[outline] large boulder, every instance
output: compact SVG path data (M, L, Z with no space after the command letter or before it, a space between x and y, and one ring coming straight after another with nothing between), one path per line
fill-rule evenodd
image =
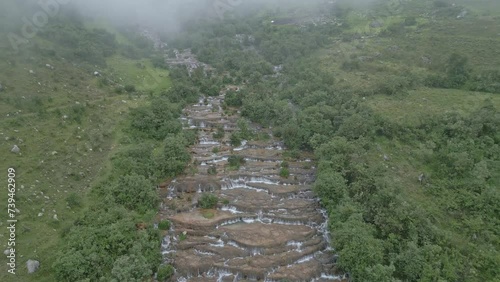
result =
M376 20L372 22L371 21L370 26L372 28L379 28L383 27L384 23L381 21Z
M19 154L20 152L20 148L16 145L15 144L11 150L12 153Z
M31 260L31 259L27 261L26 266L27 264L28 273L33 273L37 271L40 265L40 262L36 260Z

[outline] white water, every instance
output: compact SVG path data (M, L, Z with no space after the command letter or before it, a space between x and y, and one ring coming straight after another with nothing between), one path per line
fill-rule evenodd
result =
M305 255L290 265L281 267L269 266L266 277L258 277L269 281L268 276L283 268L314 261L316 254L326 255L319 251L312 255L308 252L311 242L320 242L319 238L323 239L327 246L323 251L331 251L330 238L328 232L328 216L325 210L316 210L317 204L311 193L306 192L309 188L305 186L314 172L309 172L305 169L290 169L297 175L300 180L283 179L278 176L279 166L275 165L283 161L276 152L276 160L255 157L245 158L251 168L241 167L242 176L237 177L227 177L221 180L222 191L238 189L250 190L271 195L274 205L273 210L265 211L250 212L246 210L268 209L269 203L265 206L248 208L244 205L238 208L237 200L233 200L235 206L230 204L222 206L220 210L233 214L235 218L230 219L220 222L215 226L214 236L203 236L211 241L211 243L197 243L220 249L230 246L243 251L245 258L224 258L224 266L240 264L239 259L244 260L249 257L265 255L269 253L269 249L247 247L237 243L237 238L229 239L227 234L221 235L221 227L237 224L250 224L254 223L296 226L307 226L316 230L318 234L313 234L311 238L298 239L286 242L286 247L284 253L291 253ZM228 124L232 118L223 117L219 120L211 109L218 107L221 111L219 98L208 98L208 105L204 105L205 99L201 96L197 109L186 115L194 118L182 117L182 121L192 128L202 128L213 127L214 123L223 124L225 131L237 128L234 124ZM227 269L218 269L214 268L204 273L197 273L195 277L202 279L208 277L221 282L231 276L233 281L243 280L244 275ZM201 152L199 156L206 156L214 146L220 146L221 142L211 139L209 131L205 131L200 134L197 152ZM177 237L166 236L161 243L163 258L175 258L176 245L181 243ZM240 147L233 148L233 152L243 152L249 149L263 149L273 151L284 151L283 144L279 142L273 142L263 146L249 145L247 141L243 141ZM302 186L299 192L293 192L274 195L269 190L259 186L268 187L264 185L276 185L287 186L291 185ZM213 259L219 257L225 250L212 252L204 250L199 244L189 249L199 256ZM228 161L227 157L213 155L207 158L195 157L200 161L202 167ZM311 205L307 203L302 214L289 205L295 203L303 204L302 200L292 201L296 199L304 199L310 201ZM330 280L338 280L342 278L328 273L324 273L319 277L309 281ZM174 185L169 185L168 199L176 198L176 190ZM181 282L188 281L193 277L188 273L186 277L177 278ZM298 162L311 163L310 158ZM256 280L257 277L245 277L251 280ZM318 216L315 212L319 213L323 216L323 220ZM238 198L241 204L246 199ZM203 120L203 116L209 114L207 119ZM201 185L197 192L202 193ZM314 246L322 248L323 244ZM196 239L188 243L196 243ZM259 165L253 162L262 162ZM296 191L295 187L289 190Z

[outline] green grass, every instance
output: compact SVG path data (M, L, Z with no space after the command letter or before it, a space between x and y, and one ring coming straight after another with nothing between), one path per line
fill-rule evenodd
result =
M214 218L215 214L216 213L212 210L202 210L201 213L203 217L207 219L211 219Z
M482 93L458 90L440 89L432 89L425 88L418 90L410 91L408 95L394 96L378 95L368 98L366 103L379 114L388 119L403 125L419 125L423 118L441 115L445 113L455 112L464 115L469 114L483 104L486 100L490 99L497 108L500 108L500 96L495 94Z
M6 173L8 167L16 167L18 221L17 230L17 270L16 281L55 281L51 267L56 258L61 235L81 214L90 199L86 197L91 187L102 180L109 172L111 156L126 146L120 142L126 136L122 129L127 126L127 114L131 108L146 104L145 93L156 92L169 87L168 71L156 69L147 60L133 60L116 57L110 59L108 68L101 70L104 77L112 79L115 75L136 86L138 91L134 96L127 94L116 95L113 85L101 86L98 78L93 76L94 67L83 63L77 64L57 56L48 56L37 53L31 47L18 54L8 53L0 54L0 81L5 88L0 94L0 136L0 169ZM38 259L41 263L40 270L33 275L27 275L26 264L27 259ZM0 256L0 281L13 281L12 276L8 274L5 256ZM79 195L83 207L68 207L67 198L73 194ZM53 48L57 51L57 46L35 37L44 48ZM17 155L10 152L13 145L21 147L21 154ZM6 213L0 213L0 226L6 226ZM0 192L0 203L6 203L8 194ZM5 239L8 234L6 227L1 229L0 236ZM6 250L6 242L2 240L1 251ZM54 70L47 68L46 64L54 65ZM145 219L152 219L154 215L146 215ZM55 213L58 217L58 222L52 218ZM77 109L83 109L80 114Z
M115 35L116 39L119 44L130 44L130 42L127 37L126 37L122 34L112 25L107 21L104 19L97 19L93 21L89 21L85 22L85 27L89 29L103 29Z
M141 60L131 60L118 55L108 58L107 62L109 69L120 84L127 85L134 85L140 91L152 91L156 93L169 88L171 83L168 77L168 71L156 68L154 68L151 62L147 59Z

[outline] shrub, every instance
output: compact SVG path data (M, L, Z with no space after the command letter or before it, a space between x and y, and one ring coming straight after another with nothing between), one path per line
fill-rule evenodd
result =
M141 213L145 213L146 211L155 209L159 199L154 187L150 181L143 176L133 173L130 175L120 177L119 181L113 186L112 190L115 201L129 209L138 211Z
M344 61L341 66L341 69L345 71L350 71L359 70L361 66L358 60L350 60L348 61Z
M115 87L114 92L117 94L122 94L124 90L124 87L120 86L116 86L118 87Z
M80 207L82 206L82 202L81 198L78 194L74 193L71 193L66 199L67 203L70 208L75 208Z
M163 220L158 224L158 228L161 230L169 230L171 225L171 222L168 220Z
M242 94L241 96L238 92L231 90L226 93L225 99L225 103L227 106L234 107L240 107L243 105Z
M203 209L211 209L215 208L218 202L218 197L212 194L203 194L198 203L199 207Z
M468 58L456 53L452 53L448 59L446 67L447 76L451 87L461 87L469 80L471 72L468 65Z
M157 280L161 282L165 281L173 276L174 272L175 272L174 268L170 265L165 265L167 266L160 266L158 270L157 279Z
M238 168L242 165L245 164L245 161L243 157L241 156L231 155L228 159L229 166L233 168Z
M230 142L232 146L237 147L241 145L242 140L239 134L237 133L233 133L230 138Z
M220 139L224 138L225 134L224 128L222 126L218 126L217 128L217 132L213 134L213 138L216 139L220 140Z
M217 171L216 166L213 165L209 167L207 173L210 175L216 175L217 173Z
M290 175L289 169L287 168L281 168L280 172L280 176L283 178L288 178Z
M179 240L182 241L186 240L187 238L187 234L183 233L179 234Z
M405 18L404 22L405 26L413 26L417 25L417 21L415 17L414 16L410 16L410 17Z
M126 85L124 88L125 91L129 93L137 92L136 91L136 87L133 85Z

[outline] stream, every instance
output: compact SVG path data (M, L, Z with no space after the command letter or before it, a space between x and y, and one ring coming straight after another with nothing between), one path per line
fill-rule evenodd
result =
M231 147L229 140L232 132L237 130L238 115L225 116L221 106L224 99L223 95L217 97L201 98L199 102L184 109L182 120L185 129L198 129L198 143L190 148L196 168L186 175L174 180L161 190L162 200L160 218L171 220L172 226L162 240L163 261L173 265L176 271L173 281L349 281L335 269L336 256L330 246L327 212L321 208L319 200L312 191L315 169L313 162L309 159L288 162L290 174L288 178L280 177L280 166L283 159L284 145L267 131L259 129L270 136L266 141L244 141L240 147ZM220 199L216 210L201 210L196 207L199 199L204 192L213 193ZM227 166L230 155L242 156L246 162L237 170L230 170ZM213 138L218 126L224 128L225 136L221 141ZM217 174L209 174L209 167L215 167Z

